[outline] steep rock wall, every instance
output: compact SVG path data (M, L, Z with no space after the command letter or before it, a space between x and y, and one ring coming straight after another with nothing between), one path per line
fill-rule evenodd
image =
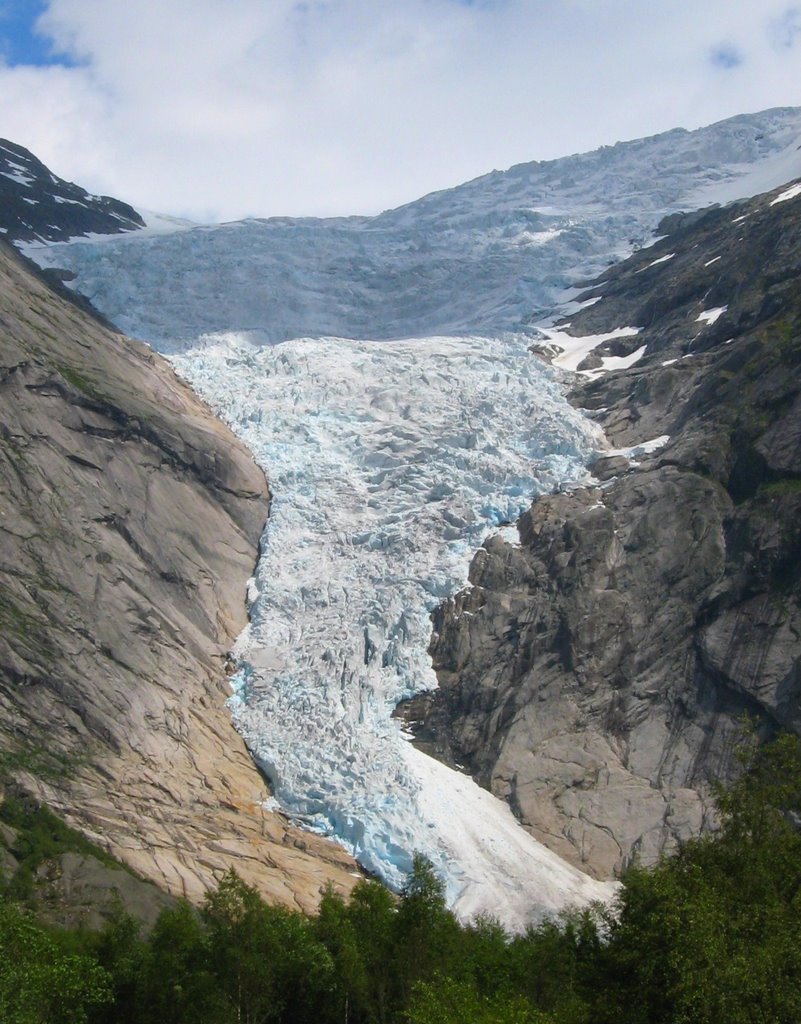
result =
M754 200L693 216L669 218L660 231L669 237L611 270L581 297L601 299L571 319L570 335L604 334L624 325L639 326L639 335L606 341L579 368L597 371L606 356L628 356L645 344L646 352L632 369L574 377L573 400L601 422L613 444L630 446L667 434L671 440L650 455L610 455L595 466L598 486L539 499L519 522L520 545L492 538L472 561L470 588L438 610L431 650L441 689L406 712L423 720L417 729L441 755L465 766L481 783L509 801L526 827L557 852L602 878L622 869L636 853L645 863L710 823L709 782L736 772L734 752L743 714L755 717L764 733L801 726L801 196L785 189Z
M261 805L268 794L224 708L226 651L246 620L243 590L255 563L257 540L268 510L267 484L245 449L151 350L106 328L48 288L8 246L0 245L0 742L3 763L19 782L120 859L171 892L197 899L230 865L273 900L311 908L328 880L344 890L353 885L355 865L338 847L300 831Z

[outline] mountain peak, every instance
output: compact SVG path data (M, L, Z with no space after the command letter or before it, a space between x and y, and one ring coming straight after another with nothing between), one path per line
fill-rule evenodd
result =
M8 240L26 242L53 242L90 234L115 234L144 227L142 217L128 204L109 197L91 195L82 188L56 176L36 157L25 148L6 139L0 139L0 201L4 210L2 230Z

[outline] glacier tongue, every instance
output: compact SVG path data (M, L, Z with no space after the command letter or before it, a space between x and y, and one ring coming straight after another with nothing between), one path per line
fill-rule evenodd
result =
M232 705L235 721L287 810L346 844L365 867L399 886L416 850L428 855L446 881L450 901L463 913L504 909L506 922L522 926L532 914L609 892L550 854L518 826L508 809L468 780L413 749L391 715L397 701L436 684L427 654L432 607L464 583L470 555L492 528L517 517L533 495L581 478L589 455L603 440L592 425L567 405L551 371L527 352L527 338L517 335L379 342L304 338L272 346L253 345L246 335L222 334L202 337L196 346L173 357L176 367L245 440L269 474L275 498L251 595L251 624L236 646L241 663Z
M555 161L518 165L375 217L254 220L210 227L173 224L127 235L28 249L37 263L73 270L77 287L120 327L172 353L176 366L248 443L267 472L275 497L256 577L251 584L251 625L237 645L242 664L232 705L236 724L272 779L283 807L350 846L363 864L397 886L417 849L428 854L447 881L449 897L462 915L490 909L511 927L522 927L533 913L608 895L610 887L592 881L538 845L490 794L411 747L390 715L398 699L435 684L427 655L431 607L463 583L470 555L489 530L513 519L535 493L582 479L584 465L603 441L563 398L551 372L528 354L523 333L529 323L550 317L570 286L650 238L662 215L780 184L797 175L801 109L780 109L736 118L693 132L676 131Z

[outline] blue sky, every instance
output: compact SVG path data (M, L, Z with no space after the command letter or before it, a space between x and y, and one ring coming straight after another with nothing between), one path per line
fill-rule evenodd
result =
M51 40L35 30L35 24L38 18L46 9L45 0L0 0L0 52L7 63L12 66L25 65L43 66L48 64L68 62L64 55L54 53Z
M681 126L690 128L768 106L801 104L801 0L472 0L118 0L0 0L0 134L27 146L61 175L143 207L205 219L227 219L245 215L373 213L516 162L551 158Z

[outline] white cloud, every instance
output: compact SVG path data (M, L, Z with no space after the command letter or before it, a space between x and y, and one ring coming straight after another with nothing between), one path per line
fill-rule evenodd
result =
M659 5L620 0L499 0L484 4L451 0L397 0L384 6L371 0L137 0L51 0L39 27L82 64L73 68L0 68L0 133L30 147L60 174L142 206L200 217L374 212L515 161L552 157L682 125L692 127L747 110L801 102L795 8L784 2L741 0L673 0ZM716 54L737 54L738 62L710 60Z

